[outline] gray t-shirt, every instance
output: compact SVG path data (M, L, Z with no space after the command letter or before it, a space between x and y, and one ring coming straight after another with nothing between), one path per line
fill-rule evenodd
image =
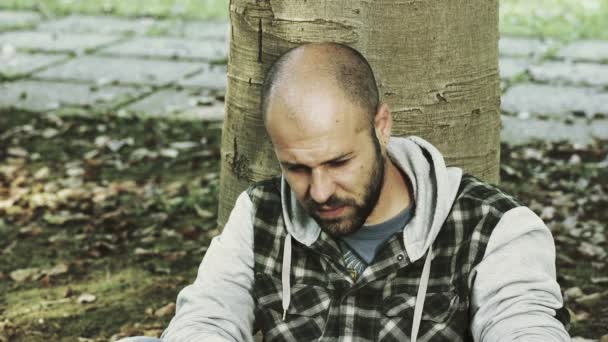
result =
M413 215L413 208L411 205L405 209L394 217L384 222L373 225L365 225L360 229L354 233L341 238L340 244L342 248L344 258L348 268L353 272L353 278L356 279L358 275L362 273L368 265L372 262L381 246L396 233L402 231L407 223L410 221Z

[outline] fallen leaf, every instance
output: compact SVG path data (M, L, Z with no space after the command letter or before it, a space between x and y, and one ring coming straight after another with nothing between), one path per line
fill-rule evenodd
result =
M199 206L195 204L194 207L196 211L198 216L204 219L208 219L216 217L214 216L216 215L212 212L208 210L200 208Z
M81 167L71 167L73 168L69 168L66 170L66 174L70 177L79 177L83 176L85 172L83 168Z
M150 250L145 249L140 247L137 247L134 252L135 255L142 256L149 256L156 255L157 253L157 252Z
M94 141L94 143L98 148L102 148L106 146L107 144L111 139L110 137L103 135L99 136L97 136Z
M47 128L42 131L42 137L49 139L54 137L58 135L59 133L60 132L56 129L52 128Z
M34 175L34 179L39 180L44 180L48 178L50 174L50 170L47 166L40 168Z
M9 274L10 278L14 280L16 282L20 283L24 282L28 280L37 280L40 275L40 269L38 268L23 268L25 269L20 269L13 271Z
M62 212L57 214L48 214L44 215L43 219L48 223L52 225L63 225L69 222L71 223L76 222L87 221L90 217L86 215L82 214L71 214L66 212Z
M96 296L92 294L87 293L83 293L78 297L77 302L81 304L91 303L95 301L96 300Z
M176 305L174 304L176 303L170 303L158 309L154 312L154 315L157 317L161 317L171 315L174 313Z
M18 236L21 237L33 237L39 235L42 231L40 227L36 226L28 226L20 229L19 230Z
M29 155L28 151L23 148L19 147L13 147L7 149L7 153L12 156L16 157L25 158L29 156Z
M67 264L63 263L61 263L49 269L43 270L42 272L47 275L51 276L55 276L64 274L68 272L69 268Z
M543 208L543 209L540 216L542 220L552 220L555 216L556 210L554 207L550 206L547 206Z
M591 277L591 282L594 284L608 284L608 277Z
M148 329L143 331L143 336L152 337L160 337L160 336L164 330L162 329Z
M599 302L603 297L603 293L595 293L587 295L577 298L575 301L580 304L588 307L593 306Z
M160 155L167 158L172 158L172 159L176 158L179 154L179 151L175 149L167 148L165 149L161 149L159 152Z
M170 147L177 150L186 150L191 149L198 146L199 145L195 142L189 141L184 141L182 142L175 142L170 144Z
M576 299L584 296L584 294L580 287L573 287L564 291L564 294L567 299L570 300Z
M13 250L17 245L18 240L14 240L6 247L2 250L2 254L3 254L7 255L12 253L13 251Z
M577 249L580 253L586 256L591 257L596 257L600 259L602 259L606 257L606 251L601 246L597 246L587 242L582 242Z

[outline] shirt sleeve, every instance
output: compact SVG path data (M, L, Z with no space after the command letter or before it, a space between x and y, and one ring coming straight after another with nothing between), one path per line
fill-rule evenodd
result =
M563 301L559 286L556 280L555 255L555 247L551 233L542 220L527 207L517 207L504 214L490 236L483 260L474 268L469 279L472 283L471 306L472 319L471 326L474 340L487 342L510 341L571 341L564 325L556 318L556 311L563 308Z
M165 341L244 341L249 342L253 341L252 330L254 318L254 302L251 294L254 278L254 271L252 203L247 193L243 192L239 196L222 233L213 239L200 265L195 282L181 290L177 297L176 314L161 337Z

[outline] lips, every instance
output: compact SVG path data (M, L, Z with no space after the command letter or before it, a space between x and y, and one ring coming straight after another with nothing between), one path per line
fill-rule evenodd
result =
M319 216L326 219L333 218L337 217L341 215L345 208L345 206L338 206L336 207L325 207L321 208L318 210Z

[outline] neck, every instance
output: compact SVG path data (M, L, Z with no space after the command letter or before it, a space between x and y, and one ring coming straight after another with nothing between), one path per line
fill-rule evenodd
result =
M390 158L386 158L384 177L380 194L376 205L364 224L371 225L384 222L395 216L410 205L411 200L409 187L405 177Z

